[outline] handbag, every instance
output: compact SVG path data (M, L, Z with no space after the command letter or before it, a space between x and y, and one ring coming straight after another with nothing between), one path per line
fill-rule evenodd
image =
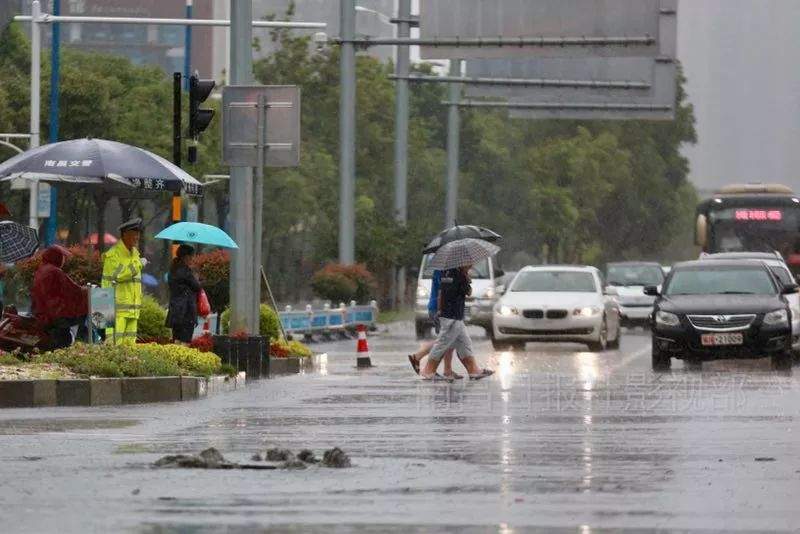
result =
M211 312L211 307L206 292L201 288L197 295L197 310L198 316L203 317L207 317Z

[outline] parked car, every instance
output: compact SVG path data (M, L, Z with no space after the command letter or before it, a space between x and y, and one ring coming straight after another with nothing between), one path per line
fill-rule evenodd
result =
M766 264L773 274L783 286L789 286L796 283L791 271L783 258L779 253L751 252L730 252L726 253L702 254L700 259L709 261L722 260L759 260ZM800 293L791 293L784 296L789 303L792 326L792 347L796 360L800 355Z
M786 296L797 291L797 284L783 285L761 260L718 260L686 262L676 265L666 280L661 290L656 286L646 287L645 293L656 297L652 327L652 366L654 370L666 370L670 368L672 358L684 359L691 367L698 367L705 361L729 358L758 358L770 356L775 367L782 369L791 368L791 345L792 335L789 306Z
M498 296L496 291L497 281L506 274L496 266L496 258L490 257L475 265L470 272L472 280L472 295L466 300L465 323L482 327L486 331L487 337L491 337L492 323L492 310ZM434 254L428 254L423 256L417 283L415 311L415 328L417 339L423 339L430 334L433 324L429 317L427 308L430 296L433 271L428 265Z
M617 289L611 286L604 292L600 271L594 267L576 266L529 266L521 270L506 289L494 307L492 340L495 350L522 349L527 341L586 343L593 352L619 347L621 332L619 307L615 299Z
M644 294L644 288L651 285L660 286L665 278L663 268L659 263L651 262L616 262L606 264L606 283L616 288L618 295L617 299L621 310L621 326L649 326L655 298Z

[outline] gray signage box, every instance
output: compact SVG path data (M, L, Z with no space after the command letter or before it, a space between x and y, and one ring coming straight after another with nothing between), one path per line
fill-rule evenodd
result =
M652 37L657 41L649 44L566 46L485 46L479 47L421 46L422 59L460 59L526 57L653 57L660 55L659 42L662 12L677 9L677 0L421 0L420 32L423 39L459 38L465 39L478 38L633 38Z
M228 86L223 89L223 164L230 166L258 167L260 139L264 139L263 146L264 165L268 167L290 167L299 165L300 147L300 89L296 86L257 86ZM262 136L258 135L262 128Z

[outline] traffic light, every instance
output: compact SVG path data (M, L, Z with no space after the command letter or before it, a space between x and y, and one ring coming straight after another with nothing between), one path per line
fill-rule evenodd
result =
M208 127L215 114L214 110L208 109L201 109L200 106L209 96L215 85L215 80L200 80L196 74L190 77L189 138L195 139Z

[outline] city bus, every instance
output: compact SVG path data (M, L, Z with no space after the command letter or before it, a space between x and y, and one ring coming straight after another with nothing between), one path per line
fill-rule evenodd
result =
M783 257L795 275L800 274L800 200L788 186L774 184L727 185L698 205L696 215L696 243L706 253L731 252L777 252Z

